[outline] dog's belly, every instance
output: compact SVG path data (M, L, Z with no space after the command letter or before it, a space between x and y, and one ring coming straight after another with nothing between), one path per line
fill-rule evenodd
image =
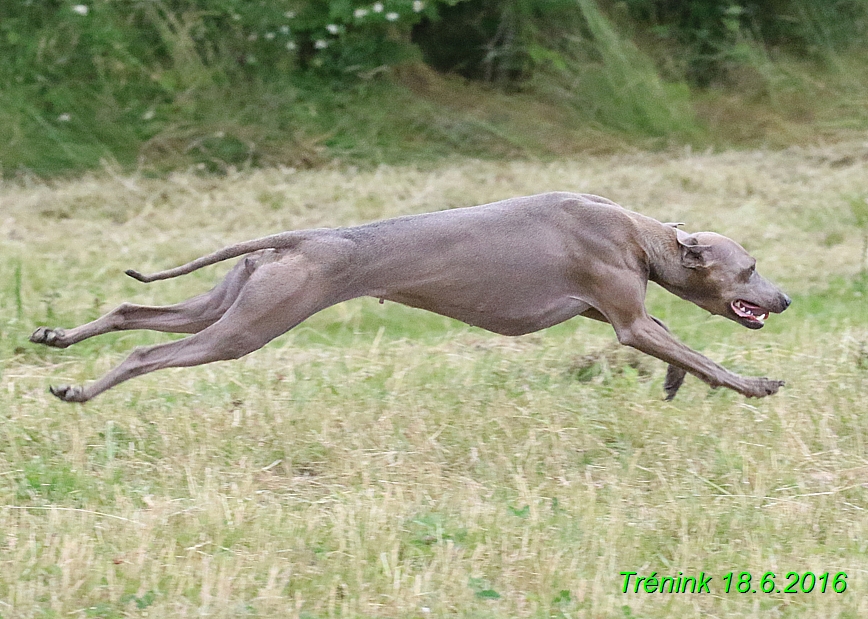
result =
M494 259L484 253L468 258L468 252L422 252L432 258L420 260L416 255L406 254L385 269L378 270L378 275L384 272L389 276L372 278L377 284L364 286L362 294L388 300L439 314L503 335L520 335L537 331L562 322L588 310L592 306L581 298L581 288L561 262L542 259L538 256L522 255L516 252ZM454 258L460 253L463 259Z
M485 206L402 218L346 230L340 233L354 244L349 260L353 266L347 286L348 296L371 296L434 312L499 334L518 335L534 332L564 321L588 310L592 305L583 301L582 293L590 276L583 268L582 248L585 244L581 227L574 227L572 214L557 207L560 196L550 196L551 206L522 202L516 204L496 203Z
M477 298L475 303L460 303L460 299L446 295L439 295L432 297L422 294L397 293L380 297L391 301L433 312L501 335L516 336L534 332L560 323L584 312L591 308L590 304L568 294L548 295L538 295L531 299L512 296L501 298Z

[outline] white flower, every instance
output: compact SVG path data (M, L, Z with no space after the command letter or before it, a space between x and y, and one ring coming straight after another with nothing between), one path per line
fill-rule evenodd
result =
M72 11L80 15L85 16L89 13L89 7L86 5L80 4L72 6Z
M400 15L396 12L390 12L385 15L385 18L389 21L395 21L399 19Z
M247 40L252 42L258 40L258 34L254 33L250 33L252 34L248 35Z
M153 110L148 110L142 115L142 119L147 121L152 120L155 116L155 111Z
M368 14L368 9L364 8L357 8L359 9L355 9L353 14L356 19L360 19L364 17Z
M232 19L235 21L239 21L241 18L240 14L235 13L235 14L232 15Z
M290 51L294 51L297 47L295 42L294 41L290 41L286 43L286 49Z
M335 35L339 33L340 32L340 28L338 25L334 24L328 24L327 26L326 24L326 29L330 34Z
M288 11L284 13L284 16L288 19L293 19L296 15L297 14L293 11Z
M322 39L314 41L314 45L315 49L324 49L328 47L329 43L327 40L323 40Z
M290 28L288 25L284 25L279 28L279 29L282 34L287 35L290 33Z
M60 115L59 115L57 120L60 122L69 122L71 119L71 115L68 113L64 113Z
M264 36L265 39L268 40L272 40L276 37L275 33L271 32L267 32Z
M380 2L376 2L372 7L372 8L375 13L379 13L383 12L384 8L383 4Z
M425 5L423 1L419 0L414 0L413 5L413 11L418 13L419 12L423 10Z

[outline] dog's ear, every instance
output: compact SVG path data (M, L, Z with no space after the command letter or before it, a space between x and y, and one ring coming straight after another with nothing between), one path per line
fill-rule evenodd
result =
M681 262L684 267L693 269L700 268L705 268L711 265L711 257L710 252L712 245L701 245L693 235L683 235L679 234L677 239L681 253Z

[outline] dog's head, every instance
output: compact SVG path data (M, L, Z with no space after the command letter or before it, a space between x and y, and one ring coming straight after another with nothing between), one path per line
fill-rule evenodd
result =
M677 230L681 264L687 271L687 285L683 290L685 298L713 314L723 316L753 330L762 328L770 313L782 313L792 302L786 294L756 271L756 261L746 250L733 240L713 232L702 232L690 234Z

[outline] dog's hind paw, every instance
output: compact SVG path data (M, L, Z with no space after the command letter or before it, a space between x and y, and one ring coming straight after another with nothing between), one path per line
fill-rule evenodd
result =
M68 344L64 343L65 333L63 329L58 328L38 327L29 338L31 342L58 348L65 348Z
M686 376L686 371L676 366L669 365L667 371L663 387L666 395L665 400L670 401L673 399L682 385Z
M84 389L80 386L61 385L59 386L51 386L49 389L51 394L64 401L69 402L85 402L87 399L84 394Z

